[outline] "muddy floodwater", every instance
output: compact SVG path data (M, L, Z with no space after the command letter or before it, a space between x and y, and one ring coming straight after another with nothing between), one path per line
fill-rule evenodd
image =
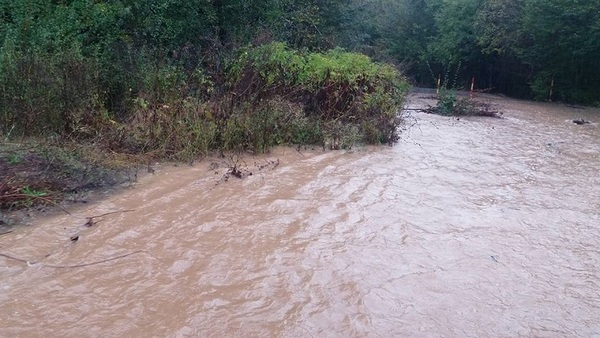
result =
M32 224L0 237L0 252L25 261L0 257L0 337L489 337L600 337L600 110L480 96L504 113L504 118L448 118L411 111L401 141L393 147L371 147L340 151L278 149L263 157L247 157L238 164L253 173L245 179L222 180L229 159L204 161L193 166L161 167L135 184L89 205L69 208L73 215L37 216ZM410 109L433 103L423 94L412 94L406 106ZM129 210L92 219L93 227L84 227L88 217ZM580 118L592 121L578 126L571 120ZM74 244L69 237L79 235Z

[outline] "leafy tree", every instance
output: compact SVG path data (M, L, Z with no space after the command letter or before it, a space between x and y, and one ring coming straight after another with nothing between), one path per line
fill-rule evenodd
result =
M436 35L432 40L428 47L430 56L436 61L454 63L463 62L475 59L479 53L476 43L476 37L472 20L477 12L483 1L484 0L470 0L458 1L443 1L431 2L430 5L435 12L435 22L437 30Z
M505 55L514 53L518 47L518 43L521 39L522 32L518 28L523 16L523 12L524 0L486 0L479 9L474 18L474 28L477 33L476 38L478 45L484 53L490 54Z
M217 21L216 5L206 1L174 0L155 1L149 0L124 0L123 4L128 8L131 14L123 31L133 38L136 44L156 49L171 51L177 50L188 44L198 43L209 33L211 28Z
M600 86L596 83L600 73L598 57L600 53L600 41L598 31L598 27L600 20L600 0L579 1L557 0L526 0L521 28L525 40L517 47L519 55L523 61L532 67L535 75L531 86L539 97L546 97L552 82L555 82L556 99L593 102L600 94Z
M530 67L523 63L520 57L519 49L523 42L523 31L519 28L523 17L524 0L486 0L479 9L474 18L474 29L476 33L477 44L484 56L486 61L485 67L482 67L482 71L478 74L479 82L484 86L498 90L510 95L521 97L526 97L531 94L528 84L531 73Z

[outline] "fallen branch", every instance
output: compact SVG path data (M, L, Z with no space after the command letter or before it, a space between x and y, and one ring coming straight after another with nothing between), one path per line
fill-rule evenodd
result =
M87 222L83 225L90 227L91 227L98 222L94 222L94 219L113 214L122 213L132 212L136 210L130 209L129 210L117 211L107 213L95 216L87 217L86 216Z
M9 254L1 253L0 252L0 256L13 260L27 264L28 266L32 266L39 265L43 267L56 268L56 269L71 268L78 268L96 265L101 264L120 259L125 258L132 255L145 252L145 251L141 250L136 251L121 255L94 262L86 263L71 265L58 265L46 264L38 262L34 262L13 256Z

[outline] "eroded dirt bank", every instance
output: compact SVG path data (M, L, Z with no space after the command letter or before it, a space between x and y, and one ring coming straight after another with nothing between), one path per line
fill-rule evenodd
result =
M220 181L226 168L208 161L193 167L163 168L141 180L139 184L103 201L71 210L73 214L35 220L34 225L0 237L0 252L37 263L33 265L0 256L0 336L277 336L294 337L317 336L509 336L586 337L600 334L600 229L600 111L504 99L484 96L504 112L504 119L468 118L454 119L414 112L407 122L416 121L397 146L332 152L277 150L267 157L245 159L253 175L241 180ZM72 268L50 268L105 260L132 254L96 265ZM429 102L413 94L407 107L419 107ZM95 218L92 227L85 227L88 217L123 210L134 210ZM596 123L578 126L570 121L581 117Z

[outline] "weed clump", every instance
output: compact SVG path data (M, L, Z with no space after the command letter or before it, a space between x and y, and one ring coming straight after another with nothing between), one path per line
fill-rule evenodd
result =
M441 89L437 97L438 101L436 106L431 106L424 110L427 113L448 116L472 116L495 117L501 117L502 114L496 110L488 103L481 102L469 97L462 97L457 95L456 92L444 89Z
M435 107L431 106L424 110L427 113L448 116L475 116L500 117L502 114L492 108L490 104L481 102L474 100L471 96L467 97L457 95L457 90L458 76L461 66L461 62L459 62L456 67L453 77L453 83L449 83L450 78L451 66L446 67L443 83L435 78L434 74L428 62L427 65L433 80L438 83L438 92L436 98L438 101Z

